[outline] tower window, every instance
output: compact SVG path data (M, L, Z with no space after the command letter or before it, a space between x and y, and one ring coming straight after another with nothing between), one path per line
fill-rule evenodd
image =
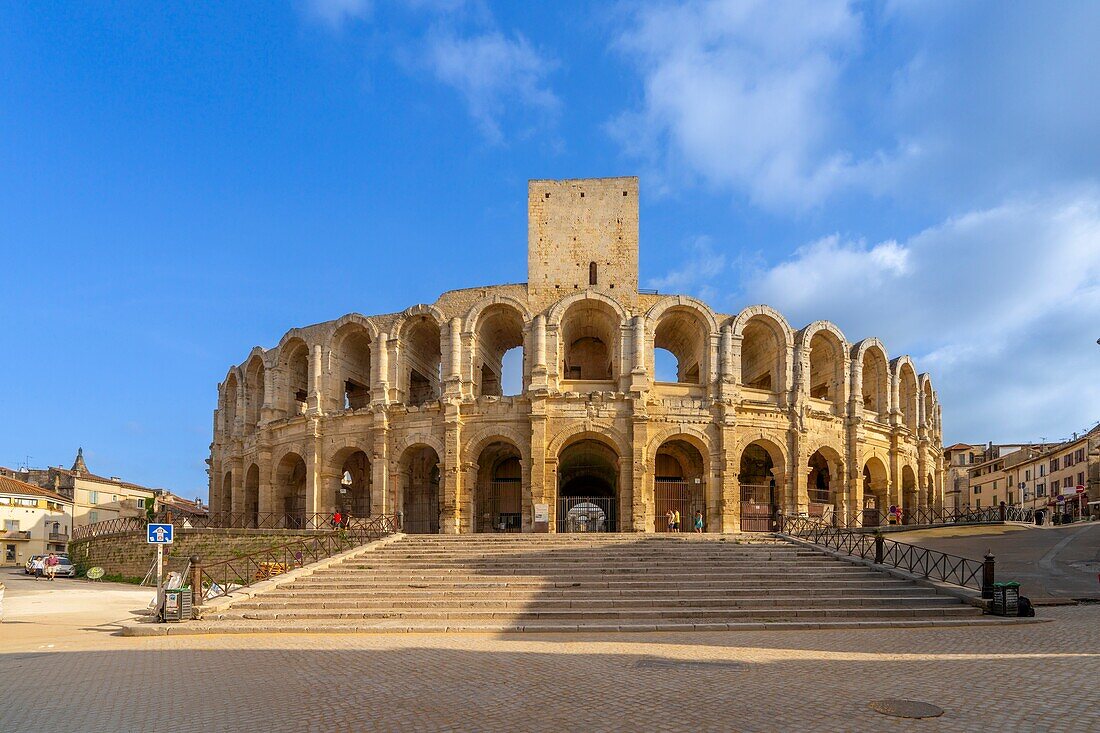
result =
M597 285L597 262L590 262L589 269L589 285L593 286Z

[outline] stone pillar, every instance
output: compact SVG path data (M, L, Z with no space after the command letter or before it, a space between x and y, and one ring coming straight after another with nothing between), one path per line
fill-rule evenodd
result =
M633 329L632 333L633 349L633 360L632 371L635 373L645 373L646 369L645 360L645 320L643 316L635 316L633 319Z
M316 415L322 413L322 407L321 403L322 395L322 352L320 344L316 344L312 347L309 371L309 387L307 407L307 414L311 414Z
M736 432L734 423L727 418L720 428L720 452L719 456L721 472L719 490L709 495L720 497L719 501L713 506L708 499L708 526L717 528L726 533L740 531L741 507L740 488L738 479L740 458L736 449Z
M228 461L231 472L231 486L230 507L223 507L223 510L227 508L234 514L239 514L245 512L244 481L243 459L240 457L233 457Z
M373 375L372 394L374 402L385 406L389 401L389 356L388 335L384 332L379 334L378 341L377 355L372 364L375 374Z
M534 369L542 368L545 372L546 364L546 324L544 314L535 315L534 322L535 356L534 363Z
M459 318L455 317L449 320L449 338L450 354L447 375L449 380L461 380L461 348L462 344L461 335L461 326Z
M447 534L458 534L461 522L461 508L464 498L465 490L462 485L461 448L460 436L461 428L457 405L447 403L445 410L444 455L440 457L441 461L440 472L441 481L440 492L440 505L441 513L440 532Z
M637 532L652 532L655 497L654 492L653 478L648 470L648 421L644 414L635 416L632 425L632 454L629 458L632 476L631 485L631 530ZM620 461L625 465L628 461Z
M323 492L321 473L323 465L322 442L319 433L316 419L311 419L310 423L312 439L304 457L306 465L306 498L304 510L306 515L304 527L314 528L316 524L311 524L309 515L322 511L321 504L321 496Z
M531 428L531 444L530 449L531 463L529 484L526 490L530 496L532 519L535 504L547 504L549 511L549 531L556 531L556 503L554 499L556 484L556 476L557 456L547 455L547 431L548 431L545 400L537 397L532 403ZM553 478L551 478L551 469L553 469Z
M277 381L274 368L264 369L264 400L261 410L261 423L274 419L277 415L276 398L276 385Z
M382 421L376 420L372 433L371 462L371 515L376 516L386 514L392 515L396 513L389 491L389 465L388 436L389 432L383 417Z
M261 449L258 459L259 477L259 489L258 510L260 515L261 525L270 526L270 518L264 516L276 513L275 500L274 474L275 470L272 461L272 455L270 449Z

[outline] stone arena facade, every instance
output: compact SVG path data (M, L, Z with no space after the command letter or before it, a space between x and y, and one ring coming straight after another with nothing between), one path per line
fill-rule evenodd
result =
M890 359L883 343L871 337L852 344L835 324L818 320L797 330L766 304L723 315L695 298L638 289L638 182L636 177L529 182L528 282L447 291L435 302L384 315L347 314L340 319L288 331L273 349L254 348L219 384L210 460L210 507L260 524L275 516L280 526L300 526L310 514L397 515L408 532L667 531L669 511L679 511L686 531L699 510L708 533L772 529L776 512L850 518L900 505L906 511L943 506L941 411L931 382L906 355ZM522 348L522 390L505 397L504 354ZM676 381L656 380L656 351L668 351L676 363Z

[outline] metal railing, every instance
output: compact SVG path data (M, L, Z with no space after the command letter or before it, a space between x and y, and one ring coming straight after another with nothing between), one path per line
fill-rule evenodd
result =
M846 514L833 511L827 505L822 517L824 522L830 526L841 528L862 528L894 525L939 525L1010 521L1032 523L1034 519L1034 510L1010 506L981 509L938 509L930 507L920 507L913 509L902 508L899 516L891 517L889 513L875 509L852 510Z
M974 560L888 539L881 534L870 534L830 526L815 518L803 517L784 517L782 523L782 533L850 556L868 560L876 564L896 568L918 576L980 591L983 598L991 598L994 579L995 557L988 553L983 560Z
M330 531L334 528L332 513L272 512L218 512L205 515L191 515L174 512L170 509L159 512L152 521L172 523L176 528L274 529ZM77 540L113 534L131 532L144 532L149 519L145 515L116 518L74 528L72 539ZM346 524L348 519L345 514L341 524Z
M396 519L391 514L364 519L353 519L344 527L311 537L300 538L242 556L205 565L197 557L191 558L191 585L194 605L201 605L203 601L219 597L261 581L266 580L397 532Z

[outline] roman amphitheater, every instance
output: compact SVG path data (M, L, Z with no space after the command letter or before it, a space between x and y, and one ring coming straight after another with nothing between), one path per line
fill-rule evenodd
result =
M255 347L220 383L210 461L210 507L257 525L304 526L337 510L352 517L394 514L409 533L669 531L668 512L679 511L686 530L701 511L706 532L768 531L780 512L876 523L889 506L904 507L903 515L942 505L942 414L931 382L906 355L892 359L876 337L851 343L835 324L818 320L795 331L780 313L763 304L722 315L695 298L638 289L638 183L636 178L530 181L528 187L528 282L452 290L430 303L383 315L348 314L336 320L289 330L274 348Z

